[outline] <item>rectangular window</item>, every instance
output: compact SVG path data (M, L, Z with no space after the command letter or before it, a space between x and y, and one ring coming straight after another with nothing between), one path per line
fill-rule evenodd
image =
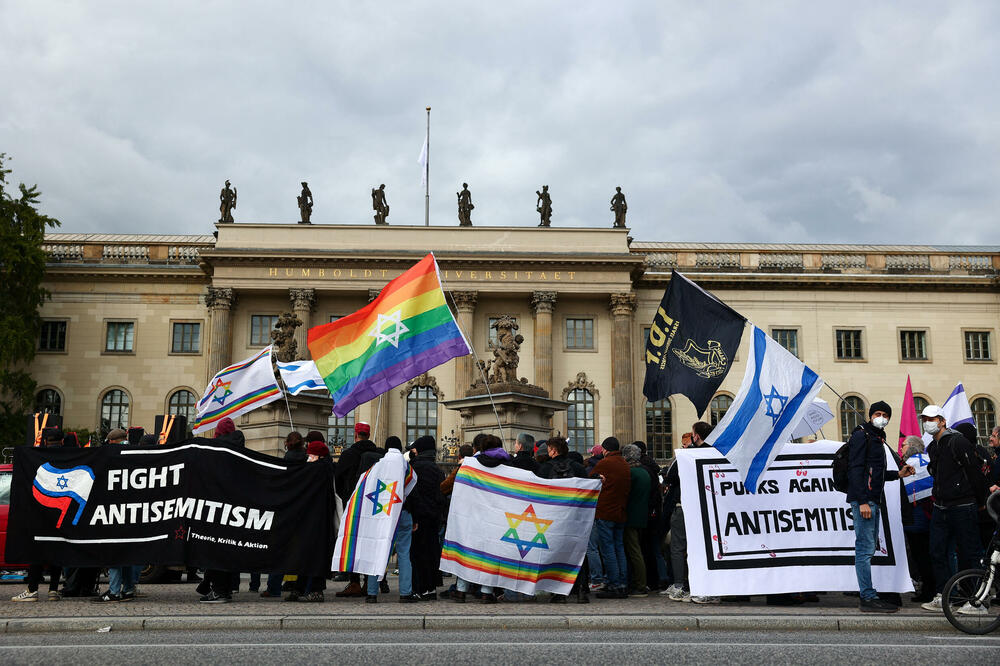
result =
M862 338L862 329L838 329L836 332L836 358L840 360L856 360L863 359Z
M798 342L798 329L780 328L776 328L771 330L773 339L797 358L801 358L799 353Z
M926 331L916 330L900 330L900 356L903 361L923 361L928 360L926 338Z
M565 323L566 327L566 349L594 349L594 320L591 318L567 318Z
M255 347L265 346L272 343L271 332L276 326L278 319L278 315L251 315L251 325L250 346Z
M112 321L107 323L105 352L133 352L134 330L135 322L118 322Z
M989 331L964 331L965 345L965 359L971 361L985 361L992 360L992 357Z
M172 329L172 334L171 353L190 353L195 354L200 352L200 323L196 323L174 322Z
M67 321L43 321L42 324L39 345L39 351L48 352L61 352L66 350L66 337Z

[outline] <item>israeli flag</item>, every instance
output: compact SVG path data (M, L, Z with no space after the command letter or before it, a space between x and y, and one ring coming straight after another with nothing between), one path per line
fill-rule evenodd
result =
M953 428L957 425L963 423L969 423L975 425L969 402L966 395L963 384L959 383L942 406L942 410L948 428Z
M923 454L918 454L908 459L906 463L912 466L916 473L904 479L904 485L907 497L912 502L916 502L932 495L933 480L928 471L927 466L929 462L929 458Z
M730 408L705 442L721 452L739 471L747 491L754 493L762 476L786 442L790 441L793 429L799 424L823 385L823 379L755 325L751 340L749 361L739 392Z
M276 363L288 393L294 396L304 391L328 390L314 362L310 360L302 360L304 361L284 362L277 361Z

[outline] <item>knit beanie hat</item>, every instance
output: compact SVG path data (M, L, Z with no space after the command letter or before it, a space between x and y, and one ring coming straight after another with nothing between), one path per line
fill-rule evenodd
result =
M236 429L233 420L229 417L225 417L219 421L215 429L215 433L216 437L235 432Z
M320 440L311 440L307 446L307 453L322 458L329 455L329 450L326 444Z
M413 447L418 453L436 449L435 438L427 434L416 439L413 444Z
M387 450L391 449L402 450L402 443L399 437L395 436L389 436L385 442L385 449Z
M622 455L626 462L632 465L638 464L641 456L640 448L632 444L628 444L622 450Z
M891 408L886 402L882 401L876 401L870 406L868 414L869 418L877 411L881 411L887 414L891 419L892 412Z

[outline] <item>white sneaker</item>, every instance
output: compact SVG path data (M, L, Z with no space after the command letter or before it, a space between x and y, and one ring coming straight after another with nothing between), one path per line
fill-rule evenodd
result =
M668 597L671 601L685 602L691 602L691 597L689 592L680 588Z
M930 601L922 604L921 607L926 610L933 612L943 612L942 602L942 598L941 594L936 594L934 598Z
M38 602L39 599L37 591L32 592L27 590L11 598L11 602Z
M591 592L595 592L601 590L605 588L605 583L590 583L589 588Z
M961 608L956 611L959 614L964 615L977 616L988 615L989 611L985 606L981 605L977 607L972 606L970 602L966 602Z
M657 594L664 596L670 596L678 590L678 586L676 584L672 584L665 589L666 590L662 590Z
M690 596L690 601L694 603L701 604L715 604L720 603L720 597L714 596Z

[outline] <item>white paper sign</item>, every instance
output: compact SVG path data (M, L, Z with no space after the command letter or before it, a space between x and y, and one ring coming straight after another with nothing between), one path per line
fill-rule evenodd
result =
M677 451L688 549L689 582L692 595L718 596L768 594L809 591L858 591L854 562L855 543L851 510L844 494L833 488L831 461L842 442L821 441L805 444L787 444L761 479L756 495L745 492L737 470L719 452L709 447ZM882 510L879 535L872 563L873 586L880 592L907 592L913 589L909 575L900 512L899 480L885 484L886 507ZM887 465L895 467L887 451Z

